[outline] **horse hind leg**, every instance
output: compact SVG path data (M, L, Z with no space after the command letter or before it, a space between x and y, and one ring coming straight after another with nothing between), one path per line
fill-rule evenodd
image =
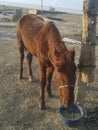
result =
M23 67L24 55L24 45L22 41L23 40L18 40L18 47L19 51L20 63L20 70L18 75L18 79L23 79Z
M29 52L28 52L26 57L27 61L28 69L29 81L31 82L33 78L31 65L32 61L32 54Z

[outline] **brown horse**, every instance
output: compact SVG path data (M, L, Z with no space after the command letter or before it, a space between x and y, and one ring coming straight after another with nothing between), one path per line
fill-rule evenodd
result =
M41 18L34 15L25 15L18 20L17 29L17 40L20 57L20 72L18 78L21 79L23 78L23 66L24 54L24 50L26 49L28 53L27 54L28 71L29 77L29 81L33 80L32 79L32 72L31 67L32 57L33 55L37 57L39 66L40 78L40 108L43 109L45 108L45 98L44 94L45 86L49 96L51 96L51 81L53 73L54 70L55 74L55 79L56 83L59 93L61 99L64 104L66 104L67 108L68 106L69 108L74 101L74 88L76 77L76 66L74 62L75 51L74 48L70 50L68 50L63 42L62 43L61 37L58 30L55 25L51 22L46 22Z

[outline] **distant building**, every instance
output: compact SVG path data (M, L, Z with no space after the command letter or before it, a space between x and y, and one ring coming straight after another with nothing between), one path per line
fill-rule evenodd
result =
M30 14L32 14L36 15L37 13L37 9L32 9L28 10L29 15Z

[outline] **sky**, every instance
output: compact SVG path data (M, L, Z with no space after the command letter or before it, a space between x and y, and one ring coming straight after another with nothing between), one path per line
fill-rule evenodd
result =
M63 11L67 12L65 11L69 10L72 10L77 12L78 14L78 10L80 13L82 10L82 5L83 7L82 3L83 5L83 0L0 0L0 4L3 5L8 5L17 6L31 8L37 8L41 9L41 1L43 1L43 9L45 9L49 10L49 7L53 7L56 9L54 10Z

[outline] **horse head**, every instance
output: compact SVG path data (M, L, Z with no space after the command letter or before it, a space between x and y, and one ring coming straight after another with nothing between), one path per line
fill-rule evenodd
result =
M60 99L63 105L66 105L66 107L70 107L73 104L74 100L74 89L76 78L76 66L74 62L75 52L74 48L70 50L67 50L65 47L65 49L59 52L60 51L55 50L54 54L55 52L55 80L58 88Z

